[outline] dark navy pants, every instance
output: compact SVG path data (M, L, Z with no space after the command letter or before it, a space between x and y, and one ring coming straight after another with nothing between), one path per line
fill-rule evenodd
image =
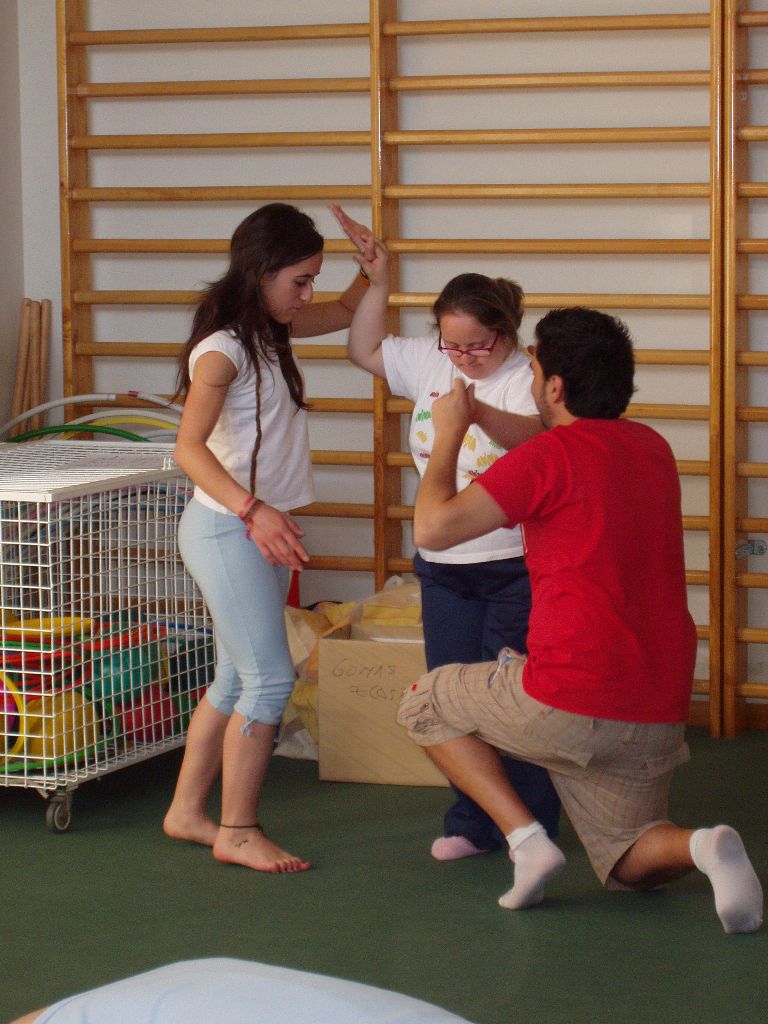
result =
M414 570L420 578L426 659L428 670L452 663L470 663L494 660L505 645L525 654L531 595L529 578L523 557L480 563L456 564L428 562L417 553L414 558ZM559 799L545 769L501 755L507 776L520 797L553 838L557 835L560 809ZM505 844L505 838L490 817L469 797L454 787L458 799L444 816L445 835L463 835L480 849L492 849Z

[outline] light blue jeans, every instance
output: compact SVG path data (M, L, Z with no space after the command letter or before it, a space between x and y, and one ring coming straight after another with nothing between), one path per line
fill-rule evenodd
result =
M295 674L289 651L284 618L284 612L290 577L287 568L273 566L263 557L255 543L246 537L244 524L236 517L214 511L192 499L183 513L178 530L178 543L185 565L197 583L208 607L215 629L217 663L214 679L207 691L208 702L226 716L236 711L246 719L242 731L247 733L253 722L275 725L279 722L295 681Z

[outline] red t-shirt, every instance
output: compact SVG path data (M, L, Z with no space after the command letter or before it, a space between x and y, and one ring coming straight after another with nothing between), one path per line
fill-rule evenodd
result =
M660 434L643 425L626 420L582 420L546 431L501 458L474 482L484 487L508 516L509 525L522 523L533 596L528 639L529 656L523 679L525 691L541 702L564 711L608 719L641 722L678 722L687 719L696 649L696 630L687 608L679 482L672 451Z

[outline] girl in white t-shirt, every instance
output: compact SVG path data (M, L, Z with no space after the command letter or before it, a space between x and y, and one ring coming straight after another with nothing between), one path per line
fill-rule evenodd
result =
M448 282L433 306L437 336L402 338L386 334L385 319L389 295L389 256L384 244L374 239L372 256L367 251L357 258L371 285L355 312L349 333L348 356L357 365L386 380L392 392L414 401L408 442L419 474L423 476L434 438L430 407L437 397L451 390L455 379L474 386L474 421L463 440L457 467L456 488L461 491L507 450L543 429L530 390L532 376L529 359L518 349L517 333L523 313L523 292L515 282L465 273ZM420 548L414 558L414 570L420 578L427 667L431 669L447 664L494 660L505 645L524 653L531 599L520 529L499 529L441 552ZM432 855L439 860L455 859L507 845L490 817L469 797L457 790L457 800L444 817L444 835L433 842ZM557 833L560 803L545 769L505 757L506 772L520 796L553 837ZM356 227L338 206L332 208L343 229L354 242L358 239Z
M369 282L360 274L338 300L312 306L313 284L323 261L323 239L308 216L287 204L271 203L255 211L240 224L232 237L230 267L203 295L181 358L179 393L186 395L175 453L176 460L195 485L194 495L184 512L179 529L179 550L205 599L215 626L217 662L214 679L192 716L181 771L164 827L167 835L212 846L214 858L268 872L301 872L311 865L267 840L258 822L258 804L276 730L295 678L285 630L284 608L291 571L300 571L309 558L301 542L303 532L287 512L314 500L303 379L292 353L291 339L333 332L347 326ZM222 773L222 817L219 825L208 816L206 806L211 786ZM371 232L355 225L360 249L373 256Z

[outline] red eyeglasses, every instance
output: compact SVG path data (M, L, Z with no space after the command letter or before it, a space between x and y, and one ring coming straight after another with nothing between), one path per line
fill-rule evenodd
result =
M462 348L455 346L447 345L443 343L442 335L439 332L438 341L438 351L456 356L470 356L482 358L490 356L498 340L500 331L496 331L493 340L489 346L480 346L468 348Z

